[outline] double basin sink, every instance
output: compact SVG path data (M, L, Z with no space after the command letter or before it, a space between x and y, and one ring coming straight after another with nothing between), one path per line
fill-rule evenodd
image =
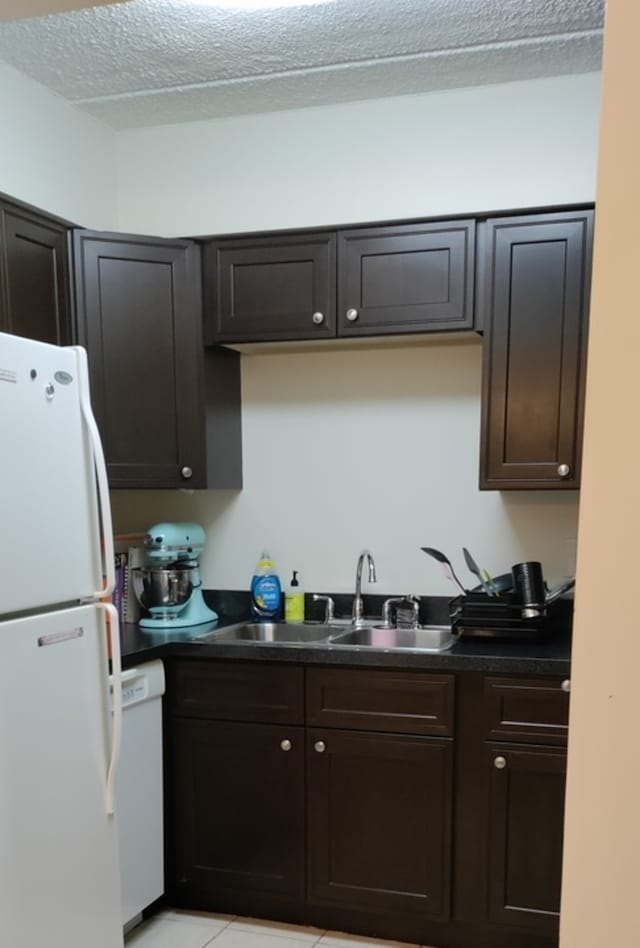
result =
M226 644L235 643L241 644L344 648L362 648L384 650L403 650L433 652L445 651L453 645L457 638L448 626L433 625L414 628L389 628L379 625L366 625L356 628L342 624L325 624L313 622L299 623L240 623L198 636L193 640L203 644L222 643Z

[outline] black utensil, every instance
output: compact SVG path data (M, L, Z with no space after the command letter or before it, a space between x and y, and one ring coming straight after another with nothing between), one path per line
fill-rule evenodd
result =
M485 593L489 596L493 596L494 593L483 576L478 565L471 555L467 548L463 547L463 554L466 564L469 569L480 581L480 583Z
M421 550L439 562L442 566L446 576L459 587L459 588L464 596L467 591L462 584L457 576L449 559L440 551L433 548L421 547Z

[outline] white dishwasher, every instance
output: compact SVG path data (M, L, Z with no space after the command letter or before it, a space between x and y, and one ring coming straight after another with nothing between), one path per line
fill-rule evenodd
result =
M123 927L127 930L139 921L143 910L164 893L163 743L162 730L162 696L165 690L164 668L161 661L154 661L123 671L122 677L123 714L121 758L116 785L116 808L120 859Z

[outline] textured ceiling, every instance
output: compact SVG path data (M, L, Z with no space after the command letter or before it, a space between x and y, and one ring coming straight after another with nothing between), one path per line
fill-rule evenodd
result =
M125 3L45 17L0 24L0 58L111 126L120 129L416 93L467 86L592 71L600 69L604 0L335 0L315 6L246 11L207 6L185 0L131 0Z

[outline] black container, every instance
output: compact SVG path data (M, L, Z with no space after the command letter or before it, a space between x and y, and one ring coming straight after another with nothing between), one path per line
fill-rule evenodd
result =
M544 611L546 592L541 562L529 561L513 565L512 572L514 591L525 610L530 610L530 614L535 610Z

